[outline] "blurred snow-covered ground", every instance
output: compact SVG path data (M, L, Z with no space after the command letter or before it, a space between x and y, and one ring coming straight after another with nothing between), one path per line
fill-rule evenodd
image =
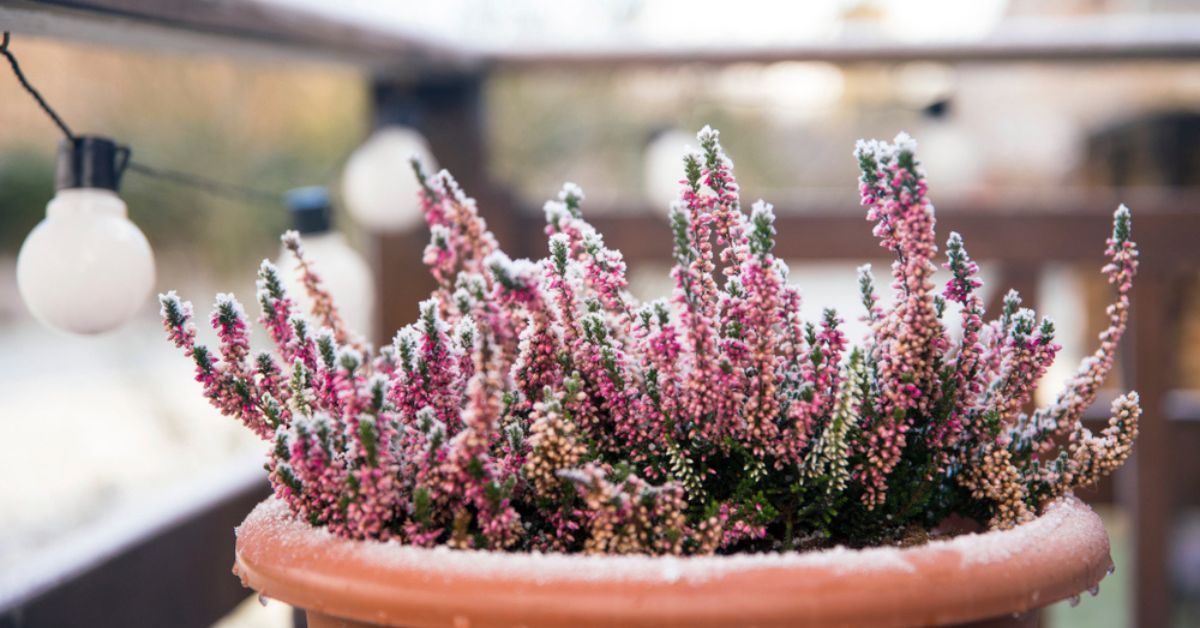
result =
M117 509L148 509L178 499L181 491L196 490L197 483L229 471L230 465L252 465L264 446L247 430L211 409L193 378L189 361L166 341L149 300L143 315L114 334L92 338L70 336L47 329L31 319L16 300L15 285L3 281L0 285L0 505L0 583L19 581L28 564L71 539L72 533L104 519Z

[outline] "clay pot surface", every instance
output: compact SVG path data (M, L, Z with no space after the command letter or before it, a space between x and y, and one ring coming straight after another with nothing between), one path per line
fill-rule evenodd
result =
M994 618L1008 619L1096 587L1112 566L1108 536L1098 516L1077 498L1069 497L1049 505L1040 518L1010 530L963 535L910 548L833 549L801 553L699 557L647 557L509 553L418 548L391 542L345 540L295 519L282 501L272 497L260 504L238 529L235 570L245 584L267 597L309 610L311 626L572 626L905 626L964 623Z

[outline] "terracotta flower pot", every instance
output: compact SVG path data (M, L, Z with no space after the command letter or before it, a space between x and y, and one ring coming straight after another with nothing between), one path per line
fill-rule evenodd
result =
M257 506L238 530L235 571L246 585L267 596L308 610L309 626L613 626L901 626L979 622L1018 625L1033 617L1024 613L1095 588L1111 567L1108 536L1098 516L1078 499L1071 497L1052 504L1039 519L1011 530L964 535L911 548L834 549L809 553L688 558L549 555L427 549L370 541L347 541L294 519L281 501L272 498Z

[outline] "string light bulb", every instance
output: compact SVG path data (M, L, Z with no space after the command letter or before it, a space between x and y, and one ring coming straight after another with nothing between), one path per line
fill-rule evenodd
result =
M369 337L374 331L376 299L374 278L370 267L360 254L349 244L343 234L333 228L331 204L327 188L319 186L295 188L286 194L286 204L292 216L293 228L302 235L305 255L312 264L338 305L341 315L350 329ZM310 312L312 303L296 271L296 259L285 246L276 264L282 270L288 294L293 295L301 311Z
M643 156L643 192L644 200L650 203L652 208L656 210L668 207L679 196L679 169L685 154L695 142L695 136L675 128L665 128L655 132L644 147Z
M389 126L378 129L349 158L343 172L343 197L350 214L358 224L373 232L400 232L416 227L422 220L418 197L418 183L411 169L410 160L415 156L431 171L437 170L427 141L413 129L400 126Z
M144 234L128 218L127 207L117 193L120 177L128 158L128 150L105 138L93 136L75 136L60 143L56 174L56 196L47 204L46 217L30 233L21 247L17 262L17 277L20 294L34 316L46 325L75 334L97 334L113 330L131 318L146 301L155 280L155 265L152 250Z

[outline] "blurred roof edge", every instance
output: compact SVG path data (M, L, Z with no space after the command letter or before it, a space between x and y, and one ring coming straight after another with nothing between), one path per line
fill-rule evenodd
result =
M257 0L202 2L191 0L0 0L0 26L11 32L120 47L195 54L240 56L271 61L304 61L350 65L382 75L472 71L482 63L479 56L434 38L393 28L375 28Z
M1015 17L1002 20L991 33L975 40L928 43L900 42L886 33L876 24L849 20L839 36L829 41L787 45L777 41L760 44L726 45L656 46L634 41L614 41L607 45L525 45L519 49L483 48L477 51L488 59L511 66L590 65L650 65L694 62L719 63L798 61L824 61L837 63L927 61L960 62L1079 61L1111 61L1153 59L1200 59L1200 14L1111 14L1064 17Z
M0 0L0 25L13 32L117 46L209 55L238 55L280 61L309 61L352 65L379 75L403 76L416 74L469 72L493 63L508 67L651 65L693 62L720 63L815 60L845 63L888 61L1004 62L1046 60L1073 62L1200 58L1200 14L1116 14L1066 17L1006 18L989 34L975 41L935 43L902 43L882 34L877 25L850 20L837 38L822 42L791 44L658 45L643 40L617 36L606 42L556 42L542 38L524 38L520 46L455 42L388 23L369 23L330 11L317 12L269 0L198 2L191 0Z

